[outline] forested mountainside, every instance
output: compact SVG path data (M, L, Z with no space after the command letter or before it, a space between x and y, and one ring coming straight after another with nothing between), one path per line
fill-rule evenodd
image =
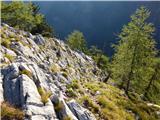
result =
M99 49L95 46L88 47L84 34L77 29L67 36L65 40L61 40L56 37L54 30L47 22L44 15L39 12L40 7L31 2L13 1L15 2L2 2L1 11L1 17L2 23L0 27L1 34L0 39L1 46L0 51L1 66L0 86L1 120L160 120L160 57L159 50L156 46L157 44L153 34L156 34L154 24L148 21L151 15L150 10L143 6L137 9L134 14L131 15L130 22L122 27L121 33L118 34L119 42L112 45L115 51L113 56L109 57L103 52L103 48Z
M155 120L160 118L160 109L158 105L156 105L142 101L136 94L132 94L132 98L128 98L124 91L110 84L103 83L105 77L102 72L96 65L93 59L81 52L77 52L70 49L70 47L63 42L55 38L47 38L40 35L32 35L31 33L15 29L4 23L1 27L1 64L0 95L1 107L1 114L2 120L14 120L12 119L20 120L24 119L29 120L52 120L56 119L63 120L97 120L95 119L104 120L136 120L140 119L145 120Z

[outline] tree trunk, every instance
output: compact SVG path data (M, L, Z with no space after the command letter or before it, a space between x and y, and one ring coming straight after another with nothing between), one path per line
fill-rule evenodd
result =
M108 76L105 78L103 82L107 83L111 75L110 71L109 73L108 71Z
M153 82L156 78L158 70L157 66L155 69L155 71L150 80L148 85L145 90L144 96L146 97L148 92L149 92L150 89L153 83Z
M132 61L131 65L131 69L129 73L127 78L127 82L125 91L128 96L128 92L130 87L130 82L132 79L133 75L133 71L135 59L136 52L135 51L136 47L135 47Z

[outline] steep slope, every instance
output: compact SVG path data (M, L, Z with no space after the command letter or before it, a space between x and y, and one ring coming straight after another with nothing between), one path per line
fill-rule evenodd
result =
M1 29L1 60L0 94L0 102L2 102L2 119L19 119L34 120L54 120L58 119L63 120L97 120L95 119L104 120L131 120L137 119L150 120L159 119L160 109L157 107L153 107L153 105L148 105L144 102L134 96L132 101L127 97L123 91L113 86L100 82L103 78L101 70L97 67L94 61L88 56L80 52L73 51L63 42L54 38L45 38L40 35L33 35L27 32L15 29L5 24L2 24Z
M56 39L50 39L44 38L40 35L34 36L29 33L22 31L16 30L9 26L5 24L1 27L2 38L1 43L2 44L1 51L1 70L2 74L1 79L1 95L0 93L1 102L5 100L6 101L15 106L21 107L24 111L27 117L31 119L38 119L36 120L45 119L65 119L68 117L77 120L77 116L71 112L67 105L66 100L67 100L66 93L66 86L74 80L82 80L86 81L92 79L94 82L101 78L97 75L101 72L95 65L94 61L89 57L81 53L73 51L67 46L63 42ZM83 115L82 118L94 119L94 115L90 116L90 111L85 110L84 112L79 113L80 116ZM59 104L61 104L62 108L57 108L56 113L55 112L56 106L58 107Z

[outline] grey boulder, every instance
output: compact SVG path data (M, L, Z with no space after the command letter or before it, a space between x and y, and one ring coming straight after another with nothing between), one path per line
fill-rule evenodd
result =
M78 119L79 120L96 120L95 116L89 111L81 106L73 99L74 100L69 101L67 104L72 112Z

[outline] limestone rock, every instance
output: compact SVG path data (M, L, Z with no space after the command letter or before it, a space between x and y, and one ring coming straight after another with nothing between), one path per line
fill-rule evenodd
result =
M44 107L43 103L41 101L41 97L38 92L37 88L34 82L29 77L25 75L22 75L19 77L20 81L20 88L21 104L22 104L24 109L25 109L27 114L29 115L27 116L37 115L46 116L46 119L45 120L53 119L57 117L56 116L53 105L50 100L48 102ZM32 119L34 120L34 118Z
M73 113L78 119L79 120L96 120L95 116L90 112L86 109L80 106L75 100L71 100L71 101L67 103L67 104Z
M3 79L2 81L3 77L1 74L0 79L0 103L4 101L3 92L4 92L3 89Z
M31 33L16 29L7 25L8 24L2 24L2 27L5 27L2 32L11 42L10 49L6 48L3 45L0 51L0 58L5 64L1 70L2 75L0 78L0 102L4 101L4 100L20 108L24 111L25 115L25 120L54 120L71 118L72 120L76 120L80 119L85 120L94 118L90 112L85 109L81 107L78 108L76 102L71 106L67 105L66 102L67 97L66 95L67 85L71 83L73 79L74 80L89 79L95 80L99 80L96 73L93 77L93 70L96 66L91 58L80 52L74 51L69 48L64 42L58 39L54 38L45 38L40 35L32 35ZM44 105L41 100L41 96L38 91L38 87L42 87L45 90L51 92L52 94L51 98L47 98L48 101L44 107ZM15 60L10 63L8 59L4 57L6 53L14 56ZM56 111L56 101L59 101L63 106L60 111ZM78 117L73 110L72 112L73 108L76 109L76 113L78 113ZM96 72L99 72L99 69L96 69ZM22 73L23 70L27 70ZM25 72L29 71L30 73ZM76 104L76 107L74 106Z
M42 36L42 35L39 34L38 36L37 34L34 40L36 44L37 42L38 45L42 45L45 44L45 40Z
M59 96L55 96L52 98L52 102L56 105L55 106L58 104L61 104L62 108L59 110L58 110L57 114L59 119L63 119L62 120L67 117L71 118L71 120L78 120L68 107L64 100L64 97L61 91L59 94Z
M2 50L3 48L6 55L7 54L11 55L15 57L17 56L15 52L2 46Z

